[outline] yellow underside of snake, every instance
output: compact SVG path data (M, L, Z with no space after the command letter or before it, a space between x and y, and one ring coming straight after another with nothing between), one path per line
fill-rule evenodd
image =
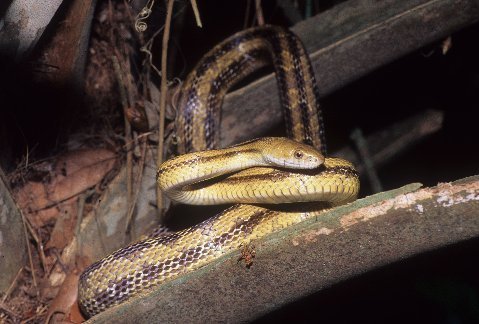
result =
M330 206L347 203L355 199L359 189L358 175L350 162L335 158L326 158L310 146L284 138L263 138L225 149L191 153L179 156L163 163L158 171L157 181L161 188L174 200L191 204L217 204L236 202L246 203L232 206L216 216L183 231L162 235L131 245L116 252L94 264L82 274L79 286L79 301L81 308L86 315L91 316L136 296L142 292L204 265L224 254L250 242L319 214L321 209L296 210L285 208L268 208L250 203L271 204L314 201L323 202ZM214 181L219 176L220 182Z

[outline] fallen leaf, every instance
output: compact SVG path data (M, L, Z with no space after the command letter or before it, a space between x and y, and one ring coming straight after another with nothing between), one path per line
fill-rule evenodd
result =
M78 284L79 276L79 271L75 269L72 273L68 274L62 284L56 296L50 304L47 315L46 323L49 323L53 316L55 315L55 323L59 320L62 321L65 315L69 314L72 306L77 303Z
M55 248L59 251L62 251L65 246L70 243L73 238L78 216L77 211L77 205L76 198L71 198L66 201L59 204L57 208L59 213L59 215L56 221L53 229L51 233L50 238L45 247L46 249Z
M65 203L68 199L76 196L87 189L98 184L113 167L116 161L116 156L114 152L104 149L85 149L67 153L59 157L51 168L51 173L41 182L35 182L31 181L27 183L21 188L14 191L14 196L18 204L33 225L38 228L43 226L52 220L57 218L62 209L58 204ZM70 202L75 203L76 199Z

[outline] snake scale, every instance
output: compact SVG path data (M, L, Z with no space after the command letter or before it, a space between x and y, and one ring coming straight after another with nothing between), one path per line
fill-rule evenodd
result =
M239 203L196 225L178 232L163 234L127 246L92 264L80 275L78 300L82 312L89 317L120 303L133 299L143 292L185 273L199 268L226 253L234 250L266 235L318 215L322 209L346 203L355 200L359 189L358 175L351 163L342 159L327 157L316 81L308 56L301 41L291 32L280 27L262 26L240 32L223 41L204 56L183 83L176 119L176 132L179 155L163 163L157 173L158 184L171 199L188 204L214 204ZM224 149L218 149L220 113L223 98L229 88L240 79L261 67L273 62L286 124L288 138L261 138ZM313 202L317 203L284 204L288 202ZM218 177L222 181L212 181Z

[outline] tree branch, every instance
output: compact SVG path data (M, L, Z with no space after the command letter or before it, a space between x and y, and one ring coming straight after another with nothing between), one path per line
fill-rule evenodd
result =
M418 143L426 137L431 135L438 131L442 128L444 113L436 110L426 110L371 134L366 137L366 143L370 152L372 161L376 168L385 164L392 159ZM331 155L341 157L353 163L360 174L364 172L364 166L355 149L348 147L344 147Z
M298 225L271 235L255 243L256 255L253 266L249 269L237 261L239 252L231 253L205 267L163 285L140 298L109 310L91 319L89 323L134 322L139 320L147 322L201 322L250 321L288 303L375 268L434 249L479 236L479 177L476 176L431 188L418 189L421 184L413 184L394 190L374 195L332 210L315 219L308 220Z

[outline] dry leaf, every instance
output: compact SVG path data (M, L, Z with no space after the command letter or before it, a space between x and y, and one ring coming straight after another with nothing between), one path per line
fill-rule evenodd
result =
M62 209L58 204L66 201L100 182L103 178L113 167L116 161L116 156L114 152L104 149L86 149L68 153L58 158L51 169L51 173L45 181L41 182L29 182L14 193L15 198L19 206L27 216L31 222L36 227L41 227L51 220L57 218Z
M77 205L76 198L74 197L58 205L59 216L51 233L50 238L46 245L45 249L56 248L58 251L62 251L65 246L70 243L73 238L78 216L77 211Z
M67 275L60 288L56 297L52 301L48 311L46 323L49 323L55 314L54 322L73 322L65 315L70 314L71 308L77 303L78 283L79 275L79 271L75 270L70 274Z

